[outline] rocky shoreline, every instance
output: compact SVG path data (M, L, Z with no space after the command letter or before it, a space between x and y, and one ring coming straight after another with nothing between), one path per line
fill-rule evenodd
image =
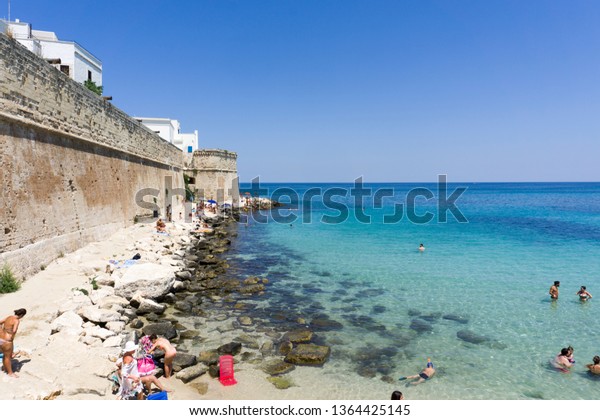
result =
M235 356L236 369L247 367L267 373L266 379L276 389L286 389L294 384L285 375L299 365L321 366L328 359L329 347L311 343L313 335L303 319L296 319L296 328L280 331L262 326L260 321L249 316L255 304L248 301L254 297L264 294L269 285L268 279L256 277L238 279L228 275L228 261L222 257L228 250L237 228L234 218L225 216L206 219L209 227L198 232L192 224L169 224L169 236L156 234L152 224L138 224L120 235L123 243L129 239L129 245L121 249L115 244L91 244L96 255L91 258L89 246L58 260L37 276L23 284L28 291L0 297L3 307L22 306L32 309L23 322L15 344L20 353L15 359L20 378L16 379L4 376L0 382L0 391L5 399L113 399L112 383L108 380L115 368L114 362L125 342L152 333L164 336L177 346L178 354L174 362L175 379L167 380L170 388L178 382L186 384L185 389L175 386L178 396L193 400L209 393L209 387L220 387L218 361L219 355L228 354ZM44 293L39 287L52 287L48 276L59 278L70 286L67 294L52 302L43 300L52 293ZM107 247L114 251L113 258L98 258L98 254L107 252ZM38 305L32 305L31 295L36 293ZM136 254L141 255L138 260L125 259Z

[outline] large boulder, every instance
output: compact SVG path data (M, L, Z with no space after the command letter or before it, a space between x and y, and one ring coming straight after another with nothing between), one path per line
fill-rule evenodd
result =
M175 357L173 361L173 368L176 372L197 364L197 360L196 356L188 353L178 352Z
M83 319L78 315L74 312L70 311L64 313L53 321L51 324L51 330L53 334L64 330L68 330L74 334L78 334L82 331Z
M158 303L151 299L141 298L139 301L139 306L136 311L136 315L141 315L150 313L161 314L165 311L166 305Z
M128 300L122 297L114 295L106 296L98 300L96 304L100 309L109 309L114 306L118 306L125 307L129 304Z
M194 366L188 367L178 372L175 376L178 380L179 379L185 383L187 383L200 376L204 374L208 371L208 367L201 365L196 365Z
M118 312L108 309L100 309L94 306L88 306L83 308L79 311L79 315L83 318L95 323L105 323L113 321L120 321L121 316Z
M313 344L300 344L291 350L285 357L285 362L297 365L322 366L325 363L330 353L330 347L326 346L321 346Z
M146 263L129 267L121 279L117 280L115 284L115 293L119 296L130 299L139 292L143 298L155 299L165 295L170 291L175 281L174 268L152 263Z
M173 339L173 338L177 337L177 331L173 324L169 322L162 322L158 323L155 323L147 325L142 329L143 335L150 335L155 334L158 336L162 336L169 340Z

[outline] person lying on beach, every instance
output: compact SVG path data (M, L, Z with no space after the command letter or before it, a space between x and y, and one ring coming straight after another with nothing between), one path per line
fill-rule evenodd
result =
M600 375L600 356L597 355L593 357L593 364L590 364L586 365L591 374L596 375Z
M560 285L560 281L555 281L553 285L551 287L549 291L549 293L551 297L551 299L555 300L559 299L558 298L559 293L558 288Z
M25 315L27 311L22 308L14 311L14 314L6 317L0 321L0 349L3 355L3 369L7 374L8 376L18 378L17 374L12 371L12 361L14 349L14 340L21 320Z
M161 221L163 220L159 218L156 223L156 226L157 232L166 232L166 225L164 221Z
M416 381L410 382L406 385L417 385L422 383L430 379L436 372L432 362L428 359L427 366L419 374L406 377L400 378L400 380L407 379L417 379Z
M568 348L563 348L560 353L556 356L552 363L553 366L558 369L564 372L568 372L568 371L573 365L569 359L568 354L569 356L569 352Z
M170 378L172 371L172 366L173 360L177 353L175 347L165 338L161 337L157 337L155 334L150 335L150 339L153 345L147 353L152 354L158 347L164 351L164 358L165 378Z
M581 286L580 290L575 294L578 295L581 301L586 301L588 298L592 298L592 295L586 290L586 286Z

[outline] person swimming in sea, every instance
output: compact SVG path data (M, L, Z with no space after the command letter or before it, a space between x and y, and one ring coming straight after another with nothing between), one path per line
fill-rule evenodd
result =
M430 379L436 372L433 364L429 358L426 367L419 374L406 377L399 378L399 380L410 379L417 379L416 381L410 382L406 385L417 385L422 383Z
M418 249L422 252L425 251L425 248L423 244L421 243Z
M592 295L587 291L586 286L581 286L580 290L576 293L581 301L585 301L588 299L592 298Z

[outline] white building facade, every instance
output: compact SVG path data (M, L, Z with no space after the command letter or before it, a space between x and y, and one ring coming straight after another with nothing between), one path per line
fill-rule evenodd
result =
M180 123L176 120L165 118L157 118L135 117L135 118L149 129L157 134L165 140L173 144L185 153L192 153L198 149L198 131L196 130L192 133L180 133Z
M16 21L12 22L0 19L0 31L15 39L21 44L37 55L45 59L58 69L79 83L83 83L87 80L93 81L98 86L102 86L102 62L87 50L75 42L65 41L59 40L54 32L33 30L30 24L21 22L17 19Z

